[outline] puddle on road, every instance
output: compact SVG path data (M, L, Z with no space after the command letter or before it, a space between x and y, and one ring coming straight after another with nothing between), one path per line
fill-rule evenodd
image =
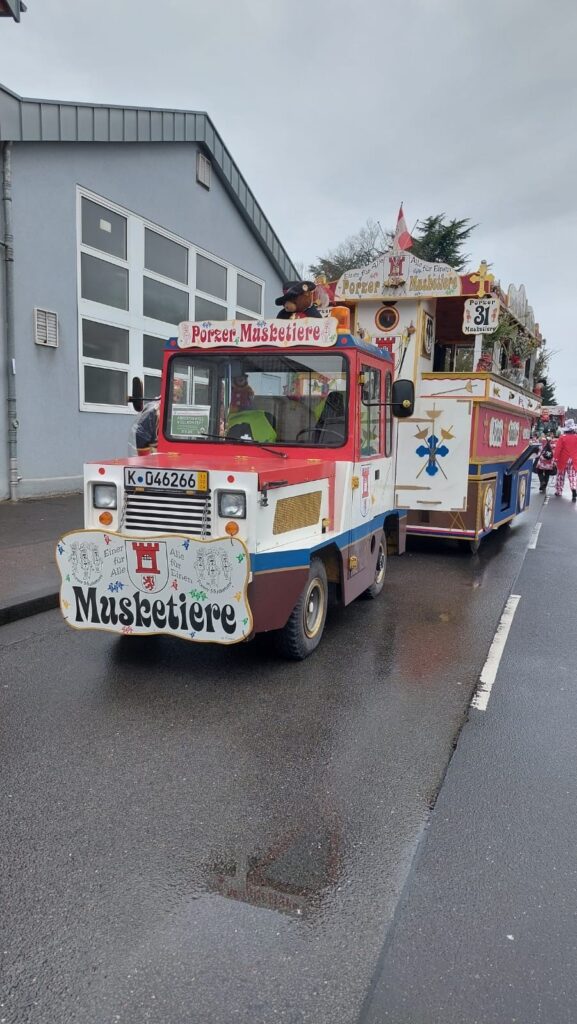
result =
M308 831L295 831L288 833L267 849L253 854L231 850L214 854L201 868L204 883L208 890L229 899L272 910L296 918L306 918L321 906L322 901L337 884L340 868L340 829L335 825L328 828L319 823L318 828Z

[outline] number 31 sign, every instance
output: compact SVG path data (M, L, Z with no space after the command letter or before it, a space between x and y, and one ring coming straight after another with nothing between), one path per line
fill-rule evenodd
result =
M490 334L497 328L499 319L499 300L495 297L488 297L484 298L470 298L465 301L462 330L464 335Z

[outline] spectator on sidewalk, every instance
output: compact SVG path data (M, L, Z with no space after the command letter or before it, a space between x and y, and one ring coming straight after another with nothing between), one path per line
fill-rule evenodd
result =
M554 475L556 471L556 465L554 457L554 443L547 433L541 440L541 447L535 463L535 468L539 477L540 487L540 492L545 494L550 477Z
M555 461L558 469L555 492L556 496L562 496L566 474L569 479L569 483L572 493L572 501L577 503L577 426L573 419L568 419L565 424L565 433L557 440L555 448Z

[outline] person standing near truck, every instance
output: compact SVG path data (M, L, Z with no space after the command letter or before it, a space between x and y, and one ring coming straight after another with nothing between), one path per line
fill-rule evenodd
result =
M572 501L577 503L577 425L573 419L568 419L565 424L565 433L557 440L555 448L555 461L558 469L555 492L556 496L562 496L566 475L568 476L572 494Z
M540 488L540 492L545 494L550 477L556 474L556 465L554 455L554 442L548 434L545 434L542 439L539 453L535 461L535 469L539 478Z

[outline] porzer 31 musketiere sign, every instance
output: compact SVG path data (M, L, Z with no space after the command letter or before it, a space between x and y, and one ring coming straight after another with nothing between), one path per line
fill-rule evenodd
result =
M252 617L247 598L249 571L249 556L245 545L236 538L222 538L206 541L180 535L145 537L129 537L97 530L83 530L65 534L57 544L57 562L62 578L60 601L65 621L77 629L100 629L126 635L168 634L192 641L230 644L244 640L252 632Z

